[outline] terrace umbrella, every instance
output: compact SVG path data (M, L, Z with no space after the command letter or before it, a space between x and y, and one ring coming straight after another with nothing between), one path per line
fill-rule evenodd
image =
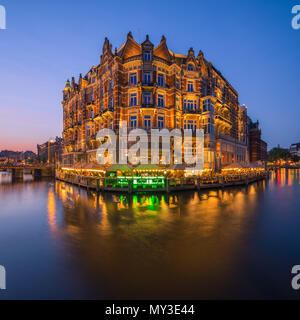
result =
M182 164L175 164L169 167L171 168L168 169L173 170L185 170L186 168L187 167Z
M182 164L174 164L168 168L169 170L173 171L173 172L176 178L177 177L184 176L184 173L186 169L186 166Z
M262 164L255 162L251 163L250 164L250 168L264 168L266 167Z
M102 165L98 163L94 162L90 162L90 163L84 165L82 168L83 169L98 170L96 169L100 170L104 170L105 169L104 165Z
M232 163L227 165L222 168L224 169L238 169L247 168L247 166L241 163L240 163L234 162L236 163Z

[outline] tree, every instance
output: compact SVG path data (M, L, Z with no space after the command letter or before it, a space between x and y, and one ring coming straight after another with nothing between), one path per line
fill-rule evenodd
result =
M273 162L282 159L286 161L293 158L292 157L292 156L288 149L278 148L273 148L273 149L269 151L268 156L268 161Z

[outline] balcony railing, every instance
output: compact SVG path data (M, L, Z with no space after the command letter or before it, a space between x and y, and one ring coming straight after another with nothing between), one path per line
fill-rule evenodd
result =
M153 61L159 61L164 63L168 65L170 65L170 63L164 59L161 58L156 56L153 56Z
M155 86L155 82L144 82L143 80L142 85L143 86L151 87Z
M86 104L87 106L91 105L95 105L95 101L93 99L92 101L88 101Z
M124 62L125 63L132 61L138 60L142 60L142 55L138 55L136 56L135 56L125 59Z
M215 118L223 121L231 125L232 125L232 122L230 120L219 114L217 114L216 113Z
M113 112L114 111L114 107L107 107L103 109L102 113L109 112Z
M152 103L143 103L142 106L142 108L153 108L156 106Z
M197 109L198 110L183 109L183 113L188 114L200 114L201 112L201 110Z

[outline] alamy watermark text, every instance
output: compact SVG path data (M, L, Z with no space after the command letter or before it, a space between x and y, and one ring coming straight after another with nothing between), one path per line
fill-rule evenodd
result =
M4 29L2 30L6 29L6 10L4 6L2 5L0 5L0 29Z
M0 265L0 290L5 290L6 288L6 271L4 267Z
M292 14L296 15L292 18L292 20L291 24L293 29L296 30L300 29L300 5L296 5L294 6L293 6L292 10Z

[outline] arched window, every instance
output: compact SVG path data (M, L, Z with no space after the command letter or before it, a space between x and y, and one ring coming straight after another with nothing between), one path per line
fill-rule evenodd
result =
M194 71L194 66L192 64L188 64L188 70L190 71Z

